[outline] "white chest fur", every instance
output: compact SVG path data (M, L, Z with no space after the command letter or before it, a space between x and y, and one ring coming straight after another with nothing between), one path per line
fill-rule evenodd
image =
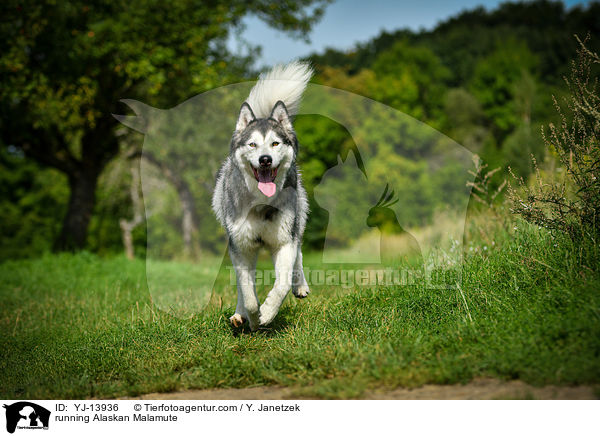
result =
M254 249L258 246L265 245L271 248L277 248L291 241L293 236L292 230L294 225L295 215L292 210L280 209L272 206L264 205L261 205L251 208L246 217L240 217L233 222L230 227L230 234L237 248L244 250Z

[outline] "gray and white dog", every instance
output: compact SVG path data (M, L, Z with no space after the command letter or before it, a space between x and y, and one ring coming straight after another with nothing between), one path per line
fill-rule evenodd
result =
M251 331L268 324L273 320L290 289L297 298L304 298L309 294L309 288L303 272L301 245L308 213L308 200L295 162L299 144L290 118L296 114L301 97L312 74L312 69L305 63L294 62L276 67L261 76L242 106L231 142L229 155L218 172L212 202L212 207L229 238L229 252L237 277L238 298L235 314L229 319L236 328L248 320ZM261 306L259 302L255 285L255 271L258 252L263 246L271 252L276 276L274 286Z

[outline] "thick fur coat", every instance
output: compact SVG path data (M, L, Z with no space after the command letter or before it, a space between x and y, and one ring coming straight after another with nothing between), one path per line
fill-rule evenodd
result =
M303 298L309 294L309 288L303 272L301 246L308 213L308 201L296 163L299 144L292 123L292 118L297 112L301 97L312 74L311 68L305 63L293 62L283 66L278 66L261 76L241 108L230 146L230 152L218 173L212 202L213 210L229 237L229 252L237 277L238 300L235 313L230 319L234 326L240 326L247 320L252 331L273 321L290 288L296 297ZM276 277L274 285L262 305L258 300L255 284L255 270L258 251L265 247L272 255Z

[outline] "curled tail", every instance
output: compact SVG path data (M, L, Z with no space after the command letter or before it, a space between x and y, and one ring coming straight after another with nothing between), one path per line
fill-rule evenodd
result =
M274 106L279 100L283 101L290 116L296 115L302 95L309 81L313 74L313 70L308 63L298 61L294 61L284 65L278 65L266 73L261 74L257 83L252 89L246 102L249 104L254 114L258 118L265 118L269 117Z

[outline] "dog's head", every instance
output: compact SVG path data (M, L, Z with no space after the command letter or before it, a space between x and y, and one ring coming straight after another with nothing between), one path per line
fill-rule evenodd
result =
M278 101L273 108L269 117L257 119L254 114L251 107L246 103L242 105L233 138L231 153L240 169L243 173L249 188L258 190L268 197L272 197L282 187L288 171L295 159L298 145L296 137L287 109L282 101Z

